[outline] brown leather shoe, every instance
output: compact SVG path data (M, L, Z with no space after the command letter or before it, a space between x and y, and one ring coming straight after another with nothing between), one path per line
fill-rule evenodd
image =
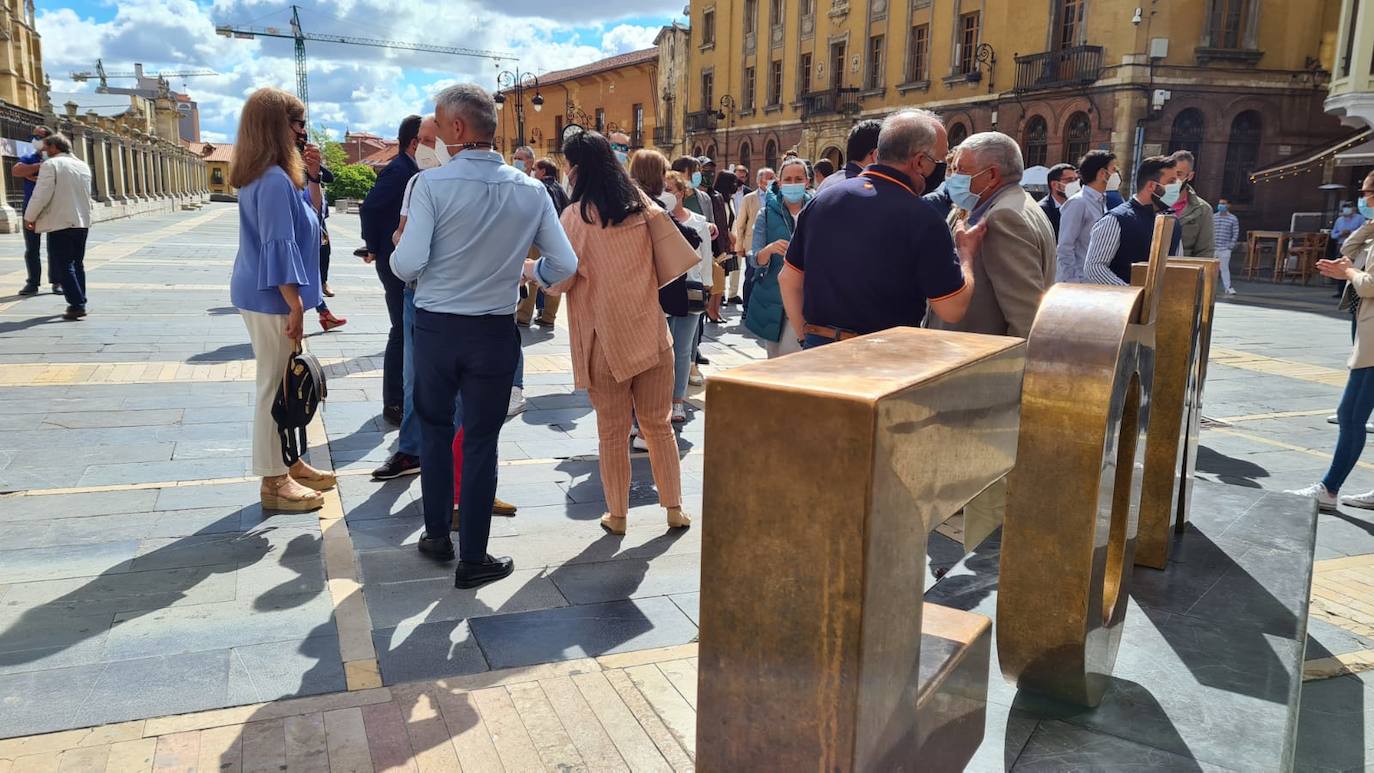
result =
M295 481L289 475L273 484L265 480L260 490L260 500L264 509L291 512L306 512L316 510L323 506L323 496L319 492L306 487Z
M333 473L316 470L305 465L304 469L293 468L289 473L291 478L302 485L316 491L326 491L334 488L337 484L337 477Z
M625 535L627 526L627 517L617 517L610 514L606 514L601 517L600 522L601 527L610 533L616 535Z

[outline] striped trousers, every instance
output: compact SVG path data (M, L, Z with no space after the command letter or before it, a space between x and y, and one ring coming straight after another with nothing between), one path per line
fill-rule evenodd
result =
M637 417L641 434L648 446L653 475L662 507L668 508L681 507L681 481L678 448L670 420L674 379L674 358L672 348L664 348L656 365L624 382L615 380L598 342L594 341L590 353L588 393L595 411L598 425L600 468L605 499L611 516L626 517L631 476L629 437L633 420Z

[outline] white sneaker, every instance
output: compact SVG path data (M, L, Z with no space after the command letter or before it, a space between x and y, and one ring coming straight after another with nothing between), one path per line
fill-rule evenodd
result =
M649 450L647 443L641 435L635 434L631 441L631 449L637 451L643 451L647 452Z
M512 387L507 416L512 417L524 412L527 408L527 401L523 394L522 388L518 387Z
M687 418L685 408L685 404L681 403L674 403L672 407L671 417L671 421L675 423L680 423L685 422Z
M1340 498L1341 504L1356 508L1370 510L1374 510L1374 491L1370 491L1365 493L1351 496L1344 496Z
M1337 414L1332 414L1325 419L1328 424L1337 425L1339 424L1339 418Z
M1225 295L1229 297L1237 295L1237 291L1233 288L1227 288L1225 291Z
M1305 488L1285 491L1284 493L1315 499L1321 511L1328 512L1334 512L1337 508L1337 497L1328 491L1320 481Z

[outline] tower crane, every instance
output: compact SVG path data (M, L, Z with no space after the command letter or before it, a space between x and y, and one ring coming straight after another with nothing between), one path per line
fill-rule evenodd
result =
M305 105L308 117L309 107L305 45L306 40L323 42L484 58L490 58L498 64L504 59L515 59L514 55L506 52L427 44L372 38L329 34L307 33L303 31L299 15L299 6L293 5L289 31L274 27L242 27L231 25L216 25L216 33L223 37L252 40L256 37L270 37L294 40L297 88L298 95Z
M94 71L73 72L68 75L75 82L84 82L96 77L99 81L98 93L106 93L108 88L108 78L142 78L147 77L143 71L142 65L135 63L135 71L107 72L104 67L102 60L98 59ZM199 69L197 70L171 71L163 71L151 75L164 83L169 77L182 77L212 76L220 74L213 70Z

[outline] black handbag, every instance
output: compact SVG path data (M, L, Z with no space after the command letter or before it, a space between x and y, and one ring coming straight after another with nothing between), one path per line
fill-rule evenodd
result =
M313 419L320 404L327 397L327 387L324 372L317 358L312 354L303 352L298 343L296 350L287 363L272 408L272 416L277 426L282 446L283 460L288 467L296 463L307 449L306 428Z
M732 255L723 261L722 262L722 268L726 274L730 274L739 270L740 270L740 261L738 255Z
M689 280L686 283L688 306L689 313L696 313L705 312L708 298L708 294L703 283Z

